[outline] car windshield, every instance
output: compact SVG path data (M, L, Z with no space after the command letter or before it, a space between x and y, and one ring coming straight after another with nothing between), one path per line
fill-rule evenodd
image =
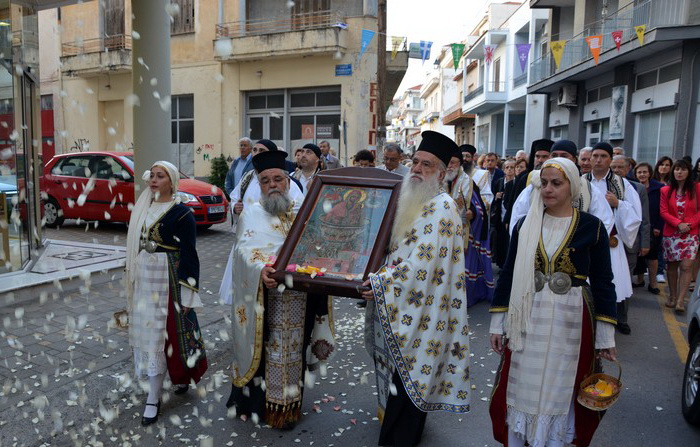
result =
M119 158L125 162L131 169L134 173L134 165L133 156L128 155L130 156L119 156ZM179 178L181 179L185 179L189 178L189 177L181 172L179 172L180 176Z

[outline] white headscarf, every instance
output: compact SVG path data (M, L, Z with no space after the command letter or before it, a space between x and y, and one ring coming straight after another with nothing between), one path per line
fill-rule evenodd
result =
M536 253L540 238L544 211L544 205L541 194L541 186L540 171L532 171L531 180L532 190L529 211L519 231L519 237L512 284L518 286L511 289L506 330L511 351L521 351L523 347L523 334L527 333L529 329L531 311L535 292L534 269ZM565 176L569 180L572 200L579 196L581 187L579 170L573 162L567 159L559 157L547 160L541 168L553 167L560 170Z
M135 277L132 273L136 267L136 258L139 252L140 241L142 228L144 224L148 210L154 198L154 194L150 189L150 187L146 187L139 197L136 203L132 208L129 223L126 248L127 248L126 258L125 283L127 294L128 310L131 311ZM142 180L146 183L150 180L151 171L155 167L161 167L167 172L172 184L173 199L178 200L177 195L179 179L179 173L178 168L168 161L157 161L152 166L150 170L146 170L142 176Z

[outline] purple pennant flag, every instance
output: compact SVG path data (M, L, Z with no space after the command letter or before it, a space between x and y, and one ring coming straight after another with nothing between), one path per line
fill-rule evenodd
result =
M524 73L526 70L531 44L527 43L528 44L516 44L519 62L520 62L521 70Z

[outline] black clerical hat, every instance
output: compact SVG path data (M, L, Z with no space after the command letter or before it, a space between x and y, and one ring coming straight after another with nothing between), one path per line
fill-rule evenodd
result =
M550 152L559 151L564 151L570 154L574 157L578 156L577 155L577 148L575 143L569 140L559 140L553 144Z
M473 145L469 144L464 144L458 147L461 153L466 152L471 153L469 154L474 155L476 153L476 149Z
M425 131L421 134L422 140L416 151L424 151L433 154L445 164L448 165L453 153L459 151L459 148L453 140L443 134L433 131Z
M262 139L256 142L256 144L260 144L264 146L270 151L274 151L278 150L278 148L276 144L272 141L268 139Z
M268 151L259 153L253 157L252 162L257 173L260 173L268 169L272 169L277 168L286 171L285 161L288 154L285 151L276 150L272 151Z

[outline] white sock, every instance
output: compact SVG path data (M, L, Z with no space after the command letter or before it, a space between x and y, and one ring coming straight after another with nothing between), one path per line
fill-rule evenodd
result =
M153 376L149 376L149 391L146 403L154 405L146 405L144 411L144 416L150 418L157 416L158 409L155 405L157 405L159 401L161 394L165 374L160 374Z
M511 447L524 447L526 441L522 438L512 430L509 427L508 432L508 446Z

